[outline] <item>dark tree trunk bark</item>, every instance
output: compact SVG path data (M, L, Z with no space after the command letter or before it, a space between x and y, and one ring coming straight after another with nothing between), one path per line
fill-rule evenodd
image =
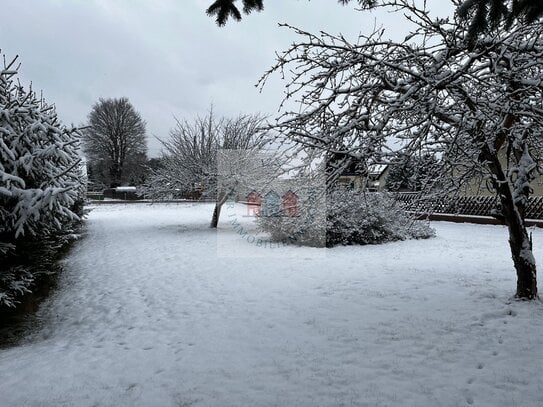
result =
M537 279L535 259L532 252L532 243L526 228L524 216L525 209L520 203L516 203L508 181L499 161L497 154L493 154L487 146L483 150L482 154L488 165L490 170L497 178L496 188L500 199L503 221L508 228L509 236L509 243L513 261L517 276L517 286L516 297L520 299L532 300L537 298Z
M537 296L537 289L536 266L534 257L532 251L532 244L526 228L522 214L513 202L512 195L509 200L508 198L500 195L504 220L508 228L509 234L509 241L512 257L517 275L517 287L516 298L534 300Z
M210 226L212 228L217 228L221 210L223 205L226 201L228 197L226 193L221 192L218 197L214 210Z
M222 205L219 205L218 201L215 206L214 210L210 227L213 228L217 228L220 215L220 213Z
M118 164L114 163L113 163L110 169L110 186L112 187L116 187L121 185L122 169Z

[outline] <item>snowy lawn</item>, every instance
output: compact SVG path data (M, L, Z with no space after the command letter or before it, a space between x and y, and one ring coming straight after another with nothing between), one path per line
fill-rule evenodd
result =
M439 236L431 240L399 242L376 246L323 249L288 247L276 248L273 256L253 257L255 246L238 238L227 258L217 247L217 234L208 228L212 207L208 204L162 204L100 205L90 213L85 234L66 260L58 291L40 308L41 329L16 348L0 350L0 406L456 406L543 406L543 303L519 303L509 300L515 289L515 277L509 251L504 227L443 223L434 223ZM543 268L543 230L534 230L534 247L538 262ZM221 226L222 233L237 237L225 218Z

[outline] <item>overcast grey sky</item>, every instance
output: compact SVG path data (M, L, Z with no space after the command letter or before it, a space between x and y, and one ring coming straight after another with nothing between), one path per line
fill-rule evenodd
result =
M245 17L241 23L229 22L226 27L218 28L204 12L212 0L14 0L2 2L3 19L0 25L0 48L7 59L19 54L22 65L20 73L26 84L32 81L35 90L41 89L48 100L56 104L59 115L66 123L83 124L92 105L98 98L127 96L146 121L151 155L157 156L161 146L152 137L166 138L174 122L173 115L187 119L206 112L212 102L217 113L223 115L258 112L275 115L282 96L283 86L279 78L271 81L261 94L254 86L262 73L274 63L275 52L285 49L295 38L292 32L277 27L277 23L285 22L310 31L324 30L333 33L343 33L346 37L355 39L359 32L370 29L375 22L391 30L392 35L405 35L406 25L399 15L355 12L353 6L342 7L334 0L265 0L265 11ZM432 0L433 12L440 15L449 15L451 8L448 0Z

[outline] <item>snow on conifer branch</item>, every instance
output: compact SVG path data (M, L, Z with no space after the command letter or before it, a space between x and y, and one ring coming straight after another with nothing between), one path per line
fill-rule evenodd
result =
M16 265L8 267L12 262L10 258L22 243L58 232L69 222L80 218L75 209L83 198L84 188L79 145L80 132L76 128L64 126L59 120L54 106L48 104L31 90L26 91L17 81L16 58L6 63L0 73L0 260L7 268L0 269L0 293L3 299L0 303L13 302L13 293L23 292L33 280L29 271Z

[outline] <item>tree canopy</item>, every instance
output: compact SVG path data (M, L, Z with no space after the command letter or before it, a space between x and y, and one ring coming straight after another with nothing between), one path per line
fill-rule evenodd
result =
M191 121L177 119L175 128L171 130L169 139L162 141L164 152L162 166L154 171L144 190L146 196L155 199L168 198L180 192L185 199L188 195L194 197L200 195L208 199L215 199L216 203L211 224L212 227L217 227L221 209L231 193L250 179L254 180L254 174L259 172L259 161L255 159L266 141L260 129L265 118L257 114L242 114L234 118L216 117L211 109L209 113L203 117L198 117Z
M361 35L354 44L343 37L324 33L314 34L290 27L301 39L277 57L277 62L261 79L262 86L271 74L283 74L287 82L285 98L298 101L302 106L283 113L272 127L280 138L286 139L299 154L339 154L357 161L378 162L401 153L410 158L428 150L441 158L427 176L437 182L444 199L460 190L467 193L482 182L487 182L501 203L496 214L508 226L510 247L517 274L517 297L532 299L537 297L536 268L524 217L528 200L533 191L530 185L543 168L543 107L543 86L540 79L543 72L543 25L514 23L510 27L503 22L470 48L466 40L468 28L461 17L434 20L425 8L416 6L411 0L389 0L390 10L399 10L417 27L402 42L384 39L384 30L378 29L370 35Z
M496 28L501 22L505 21L510 26L515 20L519 20L524 23L529 24L533 23L539 18L543 16L543 1L537 0L463 0L460 4L457 10L459 16L470 21L468 32L468 37L474 40L480 33L484 32L490 28Z
M510 23L516 19L521 20L529 24L543 16L543 0L464 0L462 1L457 1L459 16L470 21L469 35L473 38L478 34L496 25L505 20ZM254 11L261 12L264 8L263 0L241 0L242 8L242 12L236 5L236 0L215 0L207 10L207 14L214 17L219 26L224 26L230 17L239 22L242 18L242 13L249 14ZM338 0L338 3L345 5L353 1L366 8L372 8L380 3L376 0Z
M147 153L145 122L126 97L116 99L101 99L94 104L88 118L89 125L84 134L83 138L85 153L87 157L90 171L89 176L90 180L107 186L118 186L124 183L133 182L138 176L146 160L146 151Z
M216 0L207 8L207 15L215 17L216 21L219 26L224 26L230 17L234 19L239 22L242 18L242 12L245 14L249 14L254 11L260 12L264 9L263 0L241 0L242 8L241 12L236 5L236 0ZM356 0L361 6L371 6L375 4L376 0ZM340 4L344 5L350 2L352 0L337 0Z

